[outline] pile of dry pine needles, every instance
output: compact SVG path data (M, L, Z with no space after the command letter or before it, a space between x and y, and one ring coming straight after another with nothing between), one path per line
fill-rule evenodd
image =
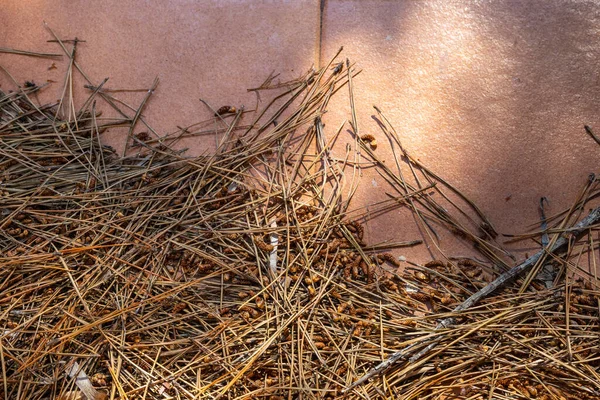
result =
M119 103L108 90L89 81L90 99L76 112L68 93L58 104L38 105L32 99L42 87L30 84L0 95L0 332L1 396L7 399L200 399L223 398L309 399L313 398L494 399L600 399L600 291L595 273L598 245L595 213L573 228L589 200L600 193L593 177L569 210L548 218L543 241L546 250L531 259L518 279L508 273L512 262L496 240L491 222L466 197L407 153L386 117L376 108L381 130L397 155L394 167L379 161L372 136L361 137L354 112L352 82L357 72L349 62L332 63L280 87L282 92L246 125L241 124L245 111L227 107L214 111L220 126L215 154L188 158L171 146L180 138L195 133L193 126L163 139L135 131L136 125L145 123L141 112L152 90L137 109ZM402 268L388 249L420 242L368 245L363 235L364 212L348 208L364 165L376 168L398 195L376 206L382 212L409 206L435 245L434 226L447 228L476 246L490 262L448 258ZM327 133L321 119L332 95L342 88L350 91L351 137L347 146L337 146L343 129ZM136 154L120 156L101 142L102 131L117 126L128 128L128 148ZM55 37L71 62L65 88L80 68L69 45ZM115 107L122 119L102 118L95 109L97 99ZM556 269L549 282L540 281L539 272Z

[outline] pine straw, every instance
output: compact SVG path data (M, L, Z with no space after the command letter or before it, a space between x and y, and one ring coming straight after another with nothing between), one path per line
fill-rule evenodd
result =
M241 125L243 109L215 117L221 123L216 152L209 156L187 158L170 146L182 137L197 133L191 127L162 139L134 133L135 124L145 124L141 111L151 92L138 109L119 108L122 119L104 119L94 110L97 97L118 108L111 94L90 82L91 96L77 113L68 95L57 105L37 106L30 98L41 87L29 86L12 93L0 93L0 169L2 174L0 229L0 356L3 396L8 399L141 398L339 398L343 390L388 356L417 342L423 349L431 338L438 345L417 361L403 360L383 375L344 394L349 398L379 398L430 399L599 398L600 386L599 292L596 277L578 267L583 254L596 261L597 238L574 242L561 255L549 255L543 260L563 268L553 287L546 288L533 277L502 288L480 304L455 316L451 310L510 266L509 255L495 239L496 232L475 204L408 154L384 116L378 112L382 130L397 154L396 170L380 161L369 143L360 139L353 104L352 78L357 73L349 63L331 64L283 86L283 105L273 101L247 125ZM377 207L381 213L404 205L415 211L432 247L436 244L434 226L444 226L476 245L492 263L487 265L467 259L437 261L401 270L395 257L380 250L419 242L367 246L360 222L362 211L348 208L364 163L375 167L397 193ZM353 137L345 153L333 148L343 129L327 133L321 119L331 96L344 86L350 89ZM598 193L593 180L569 211L549 219L551 235L557 237L576 220L587 200ZM113 126L125 126L135 155L120 157L100 140L101 132ZM413 184L403 177L400 156L408 158ZM454 316L456 323L447 329L435 331L438 320ZM72 61L65 87L71 83L75 52L64 50ZM573 279L574 270L585 278Z

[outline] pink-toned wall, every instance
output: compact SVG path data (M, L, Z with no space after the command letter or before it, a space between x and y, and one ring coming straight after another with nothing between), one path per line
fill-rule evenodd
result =
M61 37L87 40L79 46L78 61L95 84L109 76L108 88L148 88L157 75L162 82L145 111L146 120L161 134L206 118L210 115L197 99L202 98L215 105L232 104L254 107L255 97L245 89L260 85L271 71L281 72L281 79L293 78L330 58L339 47L364 72L355 80L356 102L361 130L379 135L371 117L373 104L380 107L395 126L409 150L478 203L501 232L519 232L538 219L538 202L541 195L550 198L550 212L569 207L590 173L599 171L600 149L584 132L584 123L600 130L600 2L577 0L463 0L332 0L260 1L245 0L165 1L3 0L0 9L0 47L58 52L43 24L44 20ZM56 81L42 94L42 101L59 98L67 62L58 60L53 70L50 61L0 54L0 63L19 82L32 79L37 82ZM397 212L368 224L371 240L409 240L419 237L414 221L407 212ZM326 122L335 127L350 115L344 93L333 102ZM377 177L369 177L358 199L365 205L384 197ZM212 138L187 139L183 144L197 154L212 146ZM449 254L469 251L455 240L445 236L442 244ZM404 251L419 262L430 257L423 247ZM117 148L123 143L122 132L113 132L106 139ZM121 95L135 107L145 94L131 93ZM0 89L7 90L14 87L6 75L0 72ZM391 157L380 145L381 157Z

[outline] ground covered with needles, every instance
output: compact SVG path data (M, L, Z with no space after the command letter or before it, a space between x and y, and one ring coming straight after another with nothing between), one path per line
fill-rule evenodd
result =
M497 289L462 311L460 305L518 264L502 247L492 224L468 198L409 154L383 112L374 109L382 135L398 156L394 166L381 162L376 153L384 144L372 135L361 135L354 115L352 83L358 72L348 61L334 60L326 67L279 86L279 99L252 113L226 105L213 111L219 126L215 153L191 158L175 148L178 138L195 134L191 128L161 139L143 126L143 108L152 91L137 109L119 108L119 118L102 118L96 110L97 101L120 107L110 93L88 81L89 98L77 112L67 95L58 104L40 105L34 97L43 87L30 83L0 94L0 396L9 399L316 399L320 398L403 399L600 399L600 292L596 270L599 237L595 223L569 230L587 214L588 202L600 193L592 175L570 209L545 219L535 235L547 249L516 279L502 280ZM383 214L404 206L414 212L426 235L413 242L370 243L364 233L365 210L351 207L365 164L379 172L395 195L375 207ZM400 262L394 248L435 243L436 230L448 229L481 252L481 259L442 257L426 263ZM340 89L349 93L349 131L327 129L322 121L330 100ZM119 154L103 143L102 132L115 126L127 129L127 153ZM60 42L71 65L66 86L78 71L68 44ZM376 369L392 356L394 363ZM356 382L373 370L371 378Z

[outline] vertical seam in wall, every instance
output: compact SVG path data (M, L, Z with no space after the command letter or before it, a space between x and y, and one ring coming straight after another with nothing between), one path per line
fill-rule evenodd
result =
M318 18L317 37L316 44L315 61L315 65L317 70L321 68L322 46L323 22L324 11L325 9L326 0L316 0L319 1L318 10Z

